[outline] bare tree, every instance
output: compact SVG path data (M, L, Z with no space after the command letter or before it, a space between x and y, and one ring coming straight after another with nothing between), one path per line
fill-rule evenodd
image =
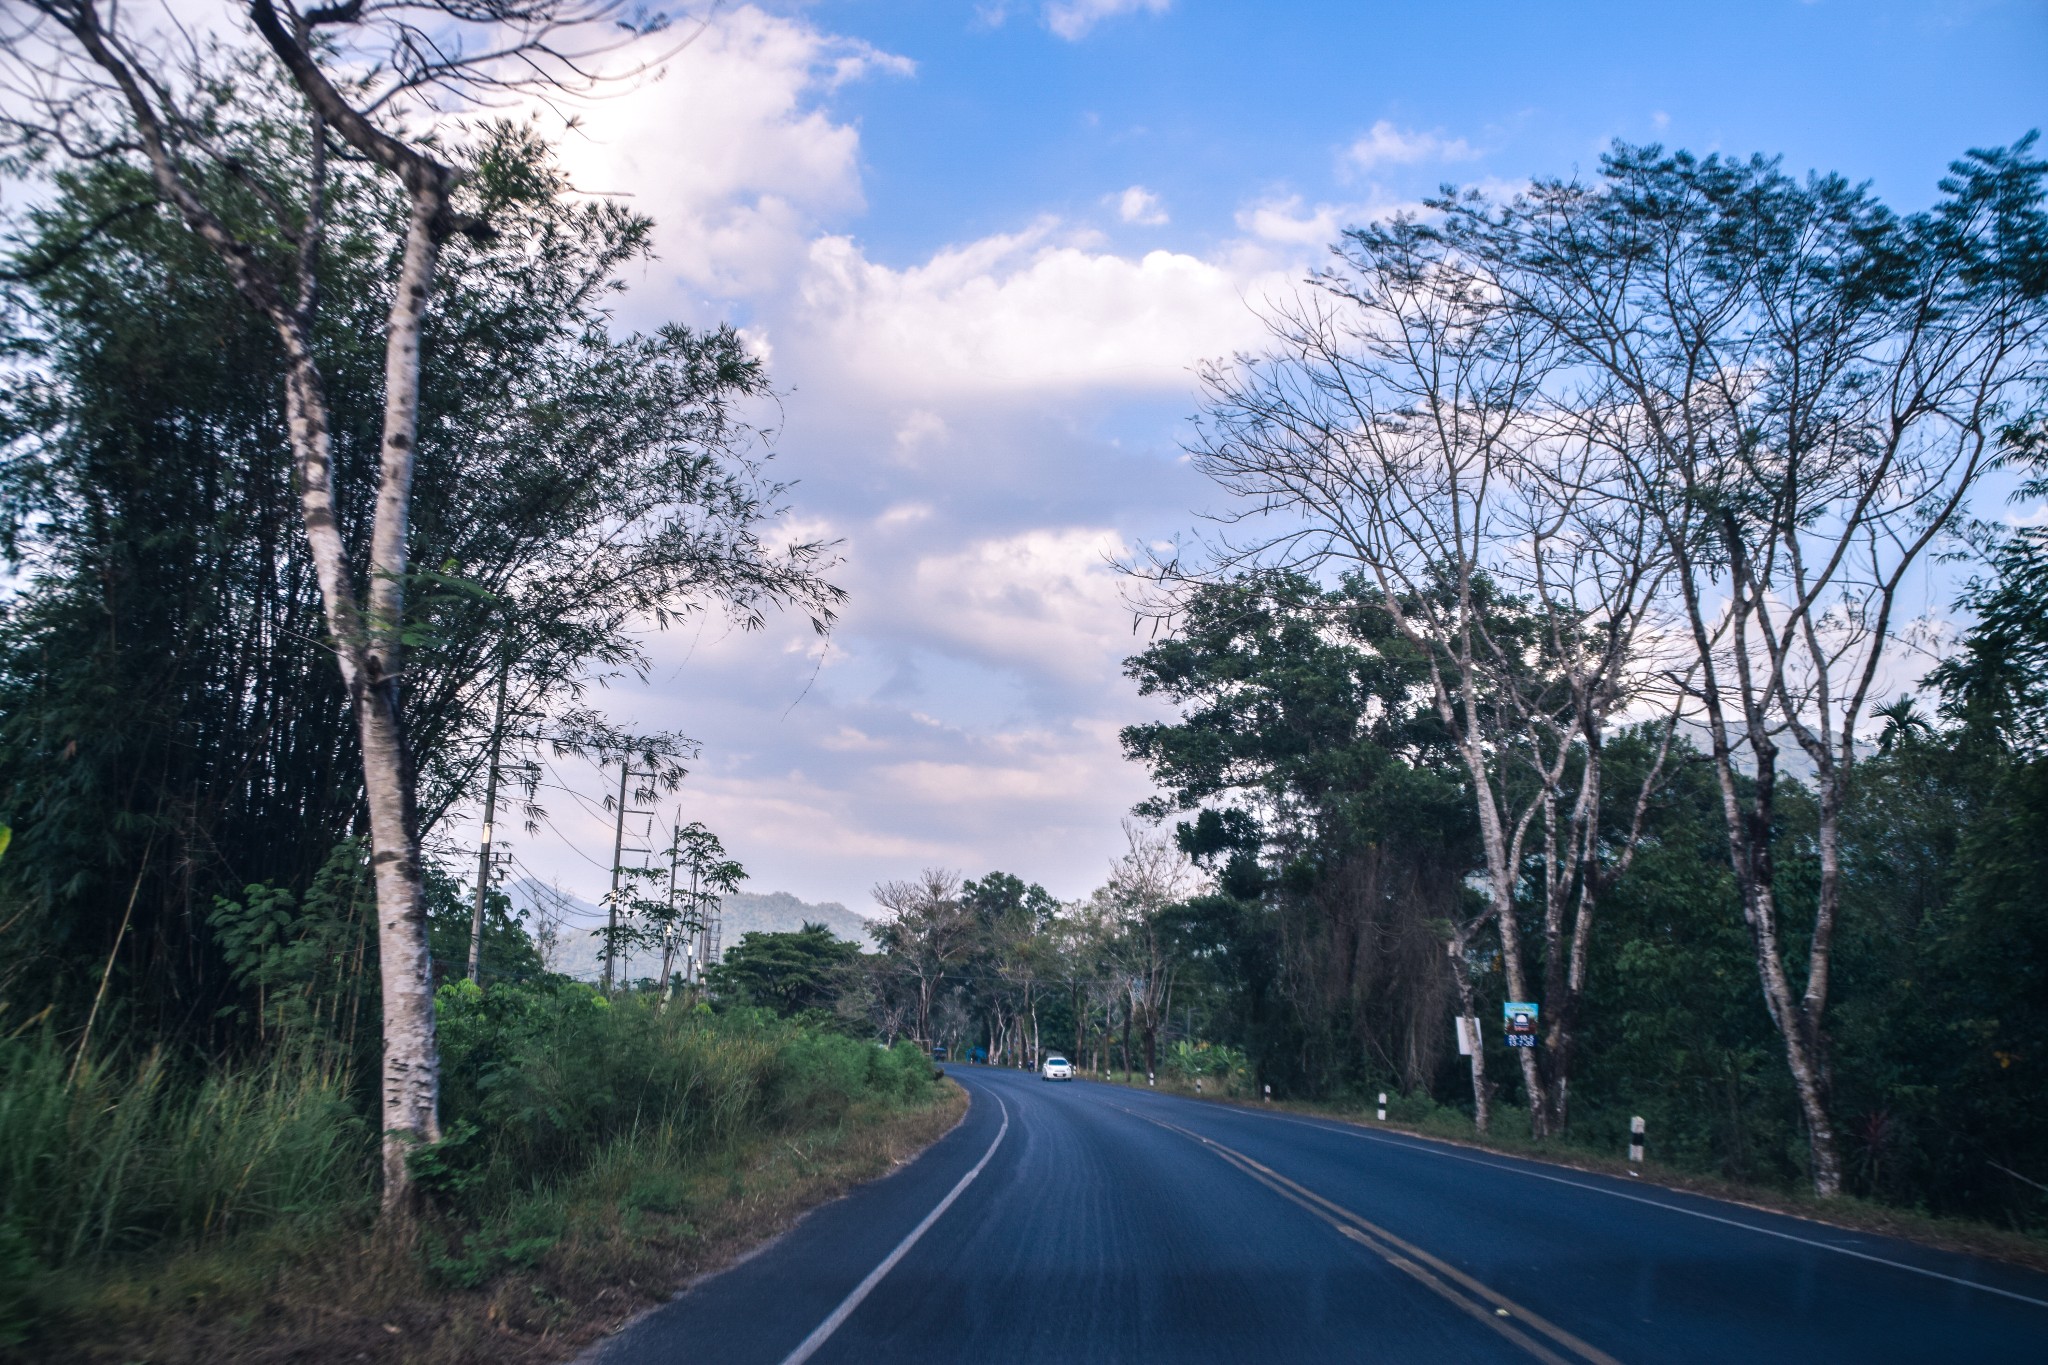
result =
M1548 1054L1518 1054L1537 1134L1556 1132L1566 1122L1571 1038L1583 1000L1586 959L1598 892L1628 861L1602 850L1600 742L1621 708L1643 697L1634 648L1663 576L1660 542L1627 512L1594 512L1608 498L1591 448L1544 401L1555 352L1542 327L1510 307L1477 263L1413 220L1350 230L1307 298L1270 312L1271 351L1206 370L1207 412L1193 453L1197 466L1243 502L1225 521L1236 527L1214 556L1226 568L1249 564L1357 572L1377 590L1377 604L1427 662L1434 706L1471 779L1486 864L1484 910L1452 924L1450 958L1462 1014L1472 1014L1471 957L1488 922L1496 925L1510 995L1534 1000L1518 900L1531 844L1542 865ZM1471 1054L1476 1124L1490 1119L1482 1048ZM1183 568L1169 564L1158 575L1169 583Z
M1144 1048L1145 1070L1149 1077L1156 1069L1158 1032L1168 1012L1179 963L1169 939L1163 913L1195 892L1196 878L1191 864L1169 836L1149 831L1127 818L1123 825L1128 848L1113 866L1108 882L1096 895L1102 921L1111 931L1104 956L1118 978L1124 999L1127 1027L1136 1027Z
M1901 220L1839 177L1795 181L1761 158L1742 163L1618 146L1597 184L1550 182L1498 210L1474 199L1445 205L1448 238L1487 263L1507 306L1565 349L1568 403L1618 475L1613 481L1662 541L1678 603L1676 638L1690 654L1690 718L1705 734L1719 782L1730 852L1767 1006L1781 1037L1807 1131L1815 1191L1834 1195L1842 1181L1829 1110L1829 1052L1825 1021L1842 890L1841 831L1864 721L1885 683L1884 662L1919 561L1964 512L1970 488L1994 459L2017 400L2042 377L2043 164L2029 158L2031 140L2011 150L1975 153L1957 166L1933 212ZM1818 890L1800 985L1782 932L1776 825L1787 747L1810 772L1818 805Z
M915 987L914 1036L928 1048L933 1044L935 1011L947 975L976 947L975 921L960 900L960 877L945 869L926 869L916 880L890 880L873 887L872 896L890 915L874 930L878 944Z

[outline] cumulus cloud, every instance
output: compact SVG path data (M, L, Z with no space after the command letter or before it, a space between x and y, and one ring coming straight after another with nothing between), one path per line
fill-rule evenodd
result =
M1283 247L1316 248L1331 245L1345 228L1369 222L1383 221L1401 213L1420 215L1428 210L1420 201L1392 201L1358 204L1319 203L1309 208L1300 194L1263 199L1239 208L1235 219L1239 228L1259 241Z
M1071 682L1091 683L1115 676L1116 661L1128 652L1128 616L1113 563L1127 552L1123 538L1104 528L1040 528L981 540L960 548L924 555L915 564L900 606L941 641L977 661L1053 675Z
M1057 35L1069 41L1077 41L1084 37L1101 21L1124 14L1140 12L1163 15L1171 6L1172 0L1055 0L1045 8L1045 23Z
M1159 197L1141 186L1134 185L1111 197L1116 206L1120 219L1126 223L1149 226L1164 225L1170 220Z
M1292 287L1311 245L1274 218L1213 249L1127 253L1089 225L1051 217L897 260L849 235L865 203L859 130L833 107L848 83L910 75L901 58L818 30L805 16L746 7L726 13L654 83L595 106L563 145L573 180L583 191L633 191L632 204L656 219L659 261L624 300L623 321L744 316L750 347L773 360L782 398L775 474L793 481L793 517L771 537L845 540L837 579L853 595L825 647L797 620L775 619L762 634L723 629L715 620L650 640L654 663L644 684L622 679L601 706L636 727L680 729L705 741L679 818L706 820L767 888L858 904L863 886L931 864L1016 870L1068 896L1086 893L1115 849L1118 817L1147 793L1145 773L1120 756L1118 727L1159 710L1134 694L1118 665L1135 647L1112 556L1176 526L1199 495L1173 445L1197 363L1259 342L1258 304ZM596 898L588 849L610 850L602 818L585 830L565 801L563 847L523 849L521 858ZM1163 226L1166 206L1143 184L1109 196L1102 219ZM1073 37L1112 12L1165 9L1164 4L1071 5Z
M1388 120L1379 120L1343 152L1342 162L1351 169L1369 171L1382 166L1469 160L1477 156L1477 152L1464 139L1447 139L1436 133L1401 129Z
M651 80L589 107L562 143L562 154L579 190L632 195L634 206L656 219L660 266L695 288L729 296L769 289L799 263L820 222L864 207L857 128L833 120L818 101L852 81L912 75L914 63L857 40L826 34L805 21L744 6L719 18Z
M821 337L867 385L919 394L1090 388L1142 390L1184 385L1194 363L1247 344L1260 330L1246 299L1284 284L1284 275L1249 275L1231 264L1159 249L1134 259L1055 240L1057 221L1045 220L1018 233L1000 234L936 253L923 264L899 270L869 260L849 237L826 237L812 244L803 290L804 309Z

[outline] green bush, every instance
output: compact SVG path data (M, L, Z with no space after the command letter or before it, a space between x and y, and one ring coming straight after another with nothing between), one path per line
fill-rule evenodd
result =
M447 1139L414 1155L413 1170L446 1211L480 1216L513 1196L583 1169L611 1144L653 1138L669 1149L716 1150L751 1132L836 1120L858 1102L914 1103L930 1097L932 1071L915 1047L901 1045L893 1051L746 1007L719 1013L662 1008L647 995L608 1001L587 985L555 976L531 983L501 982L483 990L464 980L442 987L438 999Z
M888 1049L757 1010L663 1010L651 996L607 1000L590 987L558 976L525 982L449 983L438 992L444 1139L414 1150L410 1165L431 1212L419 1244L426 1271L448 1287L479 1288L505 1271L534 1265L566 1235L564 1191L594 1182L628 1221L684 1211L690 1172L755 1136L837 1123L859 1107L915 1105L933 1097L934 1070L914 1044ZM256 1227L284 1228L286 1242L311 1245L368 1222L377 1198L376 1092L288 1031L257 1061L211 1066L159 1052L75 1060L50 1029L0 1036L0 1347L30 1341L48 1289L70 1272L199 1248Z
M1193 1042L1178 1040L1168 1046L1161 1060L1160 1069L1167 1074L1189 1081L1199 1077L1223 1080L1249 1075L1249 1064L1245 1053L1239 1049L1207 1042Z

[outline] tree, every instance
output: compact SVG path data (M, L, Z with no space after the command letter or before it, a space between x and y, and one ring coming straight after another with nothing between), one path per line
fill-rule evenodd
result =
M707 972L707 983L722 997L772 1010L783 1017L793 1017L812 1010L832 1010L844 988L847 971L860 955L858 944L836 938L823 924L807 923L792 933L749 932L725 955L722 962Z
M134 203L134 175L98 167L58 177L56 197L33 216L11 299L20 366L0 389L0 532L22 576L0 628L0 807L35 829L0 888L32 906L3 955L47 974L61 1009L105 962L132 891L134 921L116 967L134 1019L197 1043L218 1044L215 1011L235 1002L206 927L210 904L255 882L304 891L362 807L352 719L322 639L313 564L293 524L292 468L275 379L275 344L198 241L159 211L132 213L68 253L110 208ZM780 509L733 407L766 390L765 375L729 330L613 337L602 304L619 266L645 249L645 222L612 206L570 202L542 147L509 128L496 156L520 164L544 197L500 217L517 231L450 245L429 327L411 528L415 556L443 569L418 576L411 602L405 700L425 834L474 793L489 759L496 681L506 677L503 768L524 795L529 823L547 817L527 782L548 753L618 754L631 740L581 703L591 680L644 667L644 623L725 605L745 624L759 619L764 591L801 565L761 546L759 525ZM380 404L376 331L338 301L357 295L353 271L374 276L396 241L375 202L352 192L329 214L327 277L339 298L320 312L315 337L327 365L339 504L352 547L368 529Z
M992 872L977 881L964 882L960 900L975 921L977 948L970 962L970 991L984 1012L991 1062L1003 1057L1035 1066L1039 1052L1038 1015L1038 983L1047 963L1045 932L1059 906L1044 888L1003 872Z
M1216 876L1216 891L1170 915L1182 961L1230 992L1228 1011L1263 1075L1298 1092L1399 1079L1405 1089L1431 1086L1448 1037L1447 989L1473 984L1446 971L1445 942L1478 917L1464 881L1483 862L1464 768L1429 696L1427 663L1379 606L1375 590L1355 579L1327 592L1302 575L1269 572L1205 584L1186 595L1171 633L1125 664L1143 694L1163 697L1182 709L1178 720L1128 727L1121 736L1128 756L1147 765L1162 793L1139 810L1157 819L1177 810L1195 815L1176 831L1181 848ZM1484 1054L1471 1063L1475 1120L1488 1121Z
M1269 313L1270 350L1204 370L1205 416L1191 451L1195 464L1243 504L1225 517L1234 538L1214 548L1216 567L1256 564L1357 573L1375 588L1381 608L1424 663L1440 721L1467 768L1485 860L1488 900L1480 917L1454 921L1452 959L1469 1009L1468 963L1485 922L1494 920L1513 998L1537 999L1517 903L1526 852L1541 860L1546 1050L1517 1052L1539 1137L1566 1124L1570 1058L1598 893L1627 867L1632 841L1609 853L1597 841L1604 787L1598 749L1613 715L1648 698L1635 642L1653 615L1666 567L1648 518L1611 494L1615 474L1544 394L1559 357L1539 323L1506 305L1480 263L1416 220L1349 229L1307 301ZM1474 1095L1484 1093L1483 1066L1475 1049Z
M727 858L721 841L699 822L674 826L668 854L670 861L670 881L667 900L649 910L659 927L663 955L660 976L664 1003L671 992L674 950L684 934L702 931L716 912L723 897L736 891L747 875L739 862ZM688 871L688 889L682 886L681 873Z
M1168 924L1168 913L1197 889L1197 878L1186 857L1170 837L1154 833L1127 819L1123 824L1128 849L1113 865L1109 880L1094 896L1110 934L1103 954L1124 994L1126 1028L1135 1025L1144 1047L1144 1070L1149 1077L1156 1071L1158 1032L1169 1008L1179 966Z
M443 160L446 147L407 129L408 120L432 121L436 99L587 79L593 68L563 35L605 29L620 7L608 0L514 0L480 6L428 5L425 28L411 11L356 2L283 13L269 0L250 0L250 19L296 98L285 123L304 136L305 156L282 160L259 155L265 119L241 106L238 87L207 68L203 54L166 61L122 24L123 10L91 0L33 0L5 47L27 109L5 120L16 146L38 157L54 150L87 162L138 160L152 187L219 260L241 296L274 330L284 358L283 391L302 523L319 585L325 629L354 718L377 892L384 1035L383 1106L385 1212L409 1212L407 1155L413 1145L438 1138L437 1069L416 786L401 689L409 629L405 599L413 584L410 523L421 405L421 343L443 246L456 233L487 237L496 200L518 198L528 187L480 165L474 177ZM314 331L335 154L359 158L397 183L403 195L402 240L381 327L385 350L375 496L365 560L352 555L334 483L333 418Z
M961 882L957 874L941 869L927 869L915 880L895 880L879 883L871 894L889 914L875 929L876 940L894 968L905 976L914 988L913 1034L928 1050L935 1042L934 1026L941 988L951 973L976 947L975 922L960 899Z
M1903 219L1839 176L1796 181L1759 156L1746 162L1616 145L1596 184L1547 181L1506 205L1446 199L1443 239L1484 264L1506 308L1566 351L1567 404L1582 417L1579 431L1608 451L1627 496L1663 543L1688 656L1690 719L1704 730L1720 784L1729 847L1764 995L1801 1102L1815 1191L1836 1194L1843 1182L1832 1119L1826 1014L1843 885L1842 834L1862 734L1916 564L1957 523L1976 480L1996 458L2015 405L2041 376L2048 221L2032 139L1957 162L1935 209ZM1796 983L1782 919L1774 843L1782 754L1788 744L1814 773L1820 888L1805 938L1804 984Z

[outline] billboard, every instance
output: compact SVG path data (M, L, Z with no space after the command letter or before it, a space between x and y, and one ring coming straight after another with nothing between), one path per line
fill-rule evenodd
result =
M1507 1044L1511 1047L1536 1047L1539 1006L1536 1002L1511 1002L1505 1002L1503 1008Z

